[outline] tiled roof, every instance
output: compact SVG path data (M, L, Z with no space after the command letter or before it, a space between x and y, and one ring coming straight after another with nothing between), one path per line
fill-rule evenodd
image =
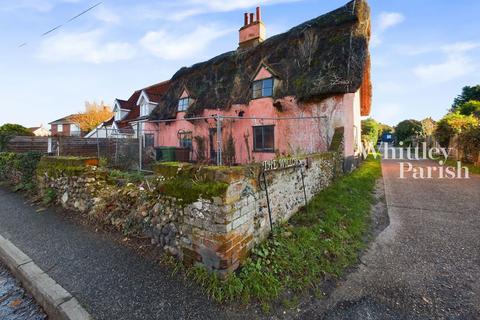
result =
M71 119L77 115L74 114L72 114L67 116L56 120L49 123L50 124L71 124L75 122Z
M142 91L143 91L147 94L150 101L151 102L157 103L160 99L167 91L169 89L170 81L165 81L136 91L135 91L128 100L124 100L116 99L122 109L129 110L131 111L121 120L115 122L121 133L133 133L133 129L129 123L136 120L148 119L145 117L140 117L140 108L137 103Z

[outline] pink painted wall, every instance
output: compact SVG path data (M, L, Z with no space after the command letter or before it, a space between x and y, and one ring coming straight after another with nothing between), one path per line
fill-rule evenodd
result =
M293 96L280 99L283 107L281 111L274 107L272 98L252 99L248 105L234 105L227 111L220 111L213 109L205 109L202 116L207 117L218 114L226 116L237 116L243 113L243 118L253 118L258 117L275 118L321 116L325 116L327 119L289 120L224 119L222 125L222 137L224 144L231 133L235 144L236 163L250 163L273 159L278 156L300 155L326 151L329 145L336 127L345 127L345 155L352 155L358 152L357 148L360 137L355 126L360 123L360 111L358 93L334 96L317 103L298 104ZM216 123L214 119L189 121L183 120L185 112L178 112L177 121L165 123L146 123L145 129L157 132L155 139L156 146L179 146L178 131L191 131L193 136L200 136L205 137L207 144L207 152L205 156L209 157L209 129L216 129ZM253 147L253 126L274 125L275 147L275 152L254 152ZM194 139L192 158L196 159L197 147ZM216 134L214 134L214 147L216 151Z

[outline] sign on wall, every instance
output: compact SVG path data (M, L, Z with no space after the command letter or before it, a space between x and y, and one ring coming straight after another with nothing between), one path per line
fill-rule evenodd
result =
M303 159L289 158L286 158L282 159L278 159L268 160L263 162L263 171L265 172L278 170L282 170L295 167L304 166L307 164L307 160Z

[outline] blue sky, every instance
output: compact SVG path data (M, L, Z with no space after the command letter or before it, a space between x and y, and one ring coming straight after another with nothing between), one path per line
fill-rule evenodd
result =
M127 98L135 90L170 78L180 67L199 62L224 52L236 49L238 42L238 29L243 23L243 11L253 11L256 5L262 4L263 18L269 35L282 32L306 20L313 18L345 4L347 0L180 0L174 1L104 0L102 5L45 37L39 37L43 33L60 24L98 2L94 0L0 0L0 93L1 109L0 124L9 122L32 126L47 123L68 114L82 111L86 100L104 101L111 104L115 98ZM421 119L430 116L437 120L443 115L463 86L480 84L480 19L480 0L371 0L373 35L371 46L374 93L372 117L392 125L406 118ZM26 41L27 46L17 47Z

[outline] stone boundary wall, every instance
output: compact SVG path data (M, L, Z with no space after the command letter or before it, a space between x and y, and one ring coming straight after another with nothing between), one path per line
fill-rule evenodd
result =
M223 275L236 270L247 256L252 247L267 237L270 231L270 225L266 193L263 183L263 168L261 164L232 167L212 167L178 163L160 163L155 166L155 175L136 181L119 178L106 169L98 167L98 160L89 158L44 157L37 166L35 182L40 195L50 197L67 209L82 213L83 217L94 223L119 230L126 235L141 235L150 237L152 242L188 265L202 265ZM302 176L303 171L306 194L309 199L326 187L342 172L343 156L341 152L332 151L296 159L302 165L265 172L271 209L272 223L286 221L305 204ZM343 150L341 138L332 150Z

